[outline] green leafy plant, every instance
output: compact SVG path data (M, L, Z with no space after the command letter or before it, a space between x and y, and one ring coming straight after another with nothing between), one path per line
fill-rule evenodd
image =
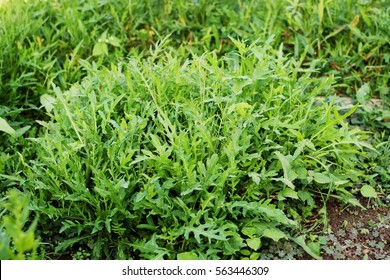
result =
M107 29L100 37L98 40L98 41L94 46L93 51L93 55L96 56L104 55L108 55L108 44L115 47L120 47L120 43L121 43L120 39L114 36L108 36L107 31Z
M37 250L39 243L35 236L35 231L38 220L37 216L26 230L26 223L30 221L29 206L29 202L30 200L28 196L14 189L9 191L8 195L2 199L1 204L2 214L1 212L2 223L0 229L0 259L37 259Z
M389 31L389 12L386 1L313 1L251 1L221 0L211 1L154 0L124 1L66 0L60 1L15 0L1 2L0 8L0 192L5 195L13 187L30 196L30 207L42 219L36 226L52 258L226 259L301 258L305 253L317 258L323 241L315 228L322 223L327 228L326 204L331 196L346 205L362 206L355 196L364 195L378 204L386 203L390 195L389 158Z
M360 191L361 193L364 197L373 198L377 198L377 194L374 188L368 185L364 185L361 189Z
M331 86L331 79L310 79L310 71L299 77L300 68L292 61L288 61L280 51L275 53L269 43L247 45L243 42L235 41L239 53L232 53L220 60L211 52L184 62L168 50L153 50L167 55L157 58L153 56L144 61L134 56L127 64L107 70L82 62L89 75L82 83L65 92L55 87L56 96L49 122L39 122L45 127L45 134L35 140L38 157L29 163L25 185L38 199L34 201L35 207L44 219L58 220L63 224L58 233L70 237L56 248L58 252L64 252L67 248L81 244L93 248L92 258L162 258L175 259L180 253L191 252L201 258L228 258L246 246L255 251L261 247L261 240L266 237L276 241L290 238L314 256L319 257L305 242L304 236L296 237L288 231L299 233L296 221L301 214L288 210L290 203L305 204L313 192L332 193L346 200L352 197L347 187L359 180L365 180L356 156L365 157L365 149L373 149L365 140L365 134L357 129L351 129L344 120L352 111L343 115L330 103L314 104L316 96ZM263 225L250 235L246 229L256 221Z

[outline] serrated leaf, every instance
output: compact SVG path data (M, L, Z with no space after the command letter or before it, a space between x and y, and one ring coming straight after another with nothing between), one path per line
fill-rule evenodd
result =
M64 251L64 250L73 245L80 242L80 241L88 238L88 239L92 237L90 234L89 236L85 236L72 238L64 239L66 240L62 241L56 246L55 251L57 253Z
M363 209L367 209L363 206L362 206L358 199L357 199L353 197L346 196L342 196L338 198L342 199L341 200L348 204L350 204L350 205L359 207Z
M282 210L276 209L272 206L265 203L254 202L240 201L236 201L231 203L226 203L229 212L233 214L233 216L243 215L245 217L248 213L252 216L257 216L261 215L273 221L281 223L285 225L295 226L297 225L296 221L289 219ZM235 210L235 208L239 208L239 211Z
M264 231L262 235L264 237L270 238L276 242L283 238L287 238L286 234L282 231L276 228L270 228L265 230Z
M322 173L314 173L314 180L318 183L323 184L327 184L332 182L332 179L328 176Z
M149 241L145 242L145 240L140 240L133 243L132 246L133 248L138 250L141 252L141 256L150 260L162 260L164 256L169 254L169 250L165 248L159 246L157 242L158 236L155 234L153 234Z
M2 131L11 135L11 136L15 136L15 131L4 119L0 117L0 131Z
M374 188L368 185L364 185L360 190L361 193L364 197L369 198L377 198L377 194Z
M56 99L53 97L47 94L44 94L40 96L40 102L47 112L51 112L54 107L55 102L56 104Z
M189 239L189 233L193 233L196 240L199 244L202 243L201 238L201 236L206 237L210 243L212 239L217 240L225 241L228 240L223 231L223 229L219 228L213 228L216 226L208 223L206 224L202 224L196 227L187 227L186 226L184 235L186 239Z
M258 238L250 238L246 239L246 242L248 246L249 247L254 250L258 250L261 246L261 242L260 238L256 237Z
M185 252L177 254L177 260L196 260L198 259L198 255L194 252Z

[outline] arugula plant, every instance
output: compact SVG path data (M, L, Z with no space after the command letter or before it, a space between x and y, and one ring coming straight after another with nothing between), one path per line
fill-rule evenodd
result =
M234 49L234 44L229 37L246 39L249 43L258 40L265 42L271 35L276 36L272 47L279 47L282 42L284 51L290 53L304 68L317 67L318 76L334 75L339 85L326 94L347 94L360 102L370 98L381 98L385 103L385 107L370 111L365 107L356 111L361 115L359 122L376 130L388 128L389 35L384 27L390 25L386 1L313 1L290 1L286 0L266 1L196 1L162 0L120 1L71 0L57 1L15 0L2 2L0 10L0 117L9 121L14 129L33 125L36 119L43 119L40 101L42 95L53 94L51 83L55 82L63 91L86 76L78 60L85 60L108 66L112 63L116 64L136 50L146 56L150 56L150 50L158 42L170 35L167 45L174 47L185 58L190 58L193 53L200 55L206 51L215 50L219 56ZM371 90L362 99L359 90L368 84Z
M274 240L291 239L314 257L319 258L318 254L305 244L305 238L300 228L300 214L289 205L309 205L316 194L334 195L346 201L355 202L349 188L358 181L369 180L360 166L360 159L366 157L366 150L374 150L366 141L366 134L356 128L351 128L345 120L354 110L341 115L332 102L317 103L315 97L332 88L332 77L312 79L311 75L316 69L303 70L294 59L287 59L282 50L272 49L272 42L247 44L232 38L237 49L220 59L213 52L184 60L169 48L153 49L149 58L130 57L127 62L109 69L81 61L89 76L65 92L54 86L55 96L50 107L49 122L40 121L45 134L32 140L37 151L37 158L29 162L22 188L34 194L33 209L40 214L40 231L54 223L62 223L61 227L56 234L68 237L57 246L57 252L63 253L78 247L89 248L93 258L116 258L173 259L190 256L200 259L220 259L237 258L241 249L259 250L265 237Z
M70 0L58 1L12 0L0 4L0 184L0 192L5 195L11 186L32 194L32 210L44 213L38 227L43 235L56 241L58 253L79 257L88 256L114 258L264 258L258 254L270 242L293 241L318 256L318 242L310 239L305 246L301 223L316 210L315 198L334 196L349 204L358 205L352 194L362 194L374 198L377 190L389 195L388 95L389 61L389 19L386 1L288 1L202 1L160 0L120 1ZM340 105L336 95L349 95L358 107ZM371 98L381 99L381 106L370 108ZM121 200L112 193L114 187L121 190ZM352 128L349 124L357 125L373 134ZM371 141L379 153L366 144ZM217 232L214 223L223 230ZM67 91L73 83L80 83Z

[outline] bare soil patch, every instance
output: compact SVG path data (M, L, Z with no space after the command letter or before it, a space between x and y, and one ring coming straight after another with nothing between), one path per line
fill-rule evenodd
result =
M388 206L373 207L369 205L369 201L365 199L361 199L361 204L368 208L365 210L358 207L343 207L340 202L334 199L329 199L327 206L327 211L329 226L331 232L327 237L327 244L322 249L322 255L324 259L334 260L336 259L357 260L366 259L377 260L390 259L390 214Z

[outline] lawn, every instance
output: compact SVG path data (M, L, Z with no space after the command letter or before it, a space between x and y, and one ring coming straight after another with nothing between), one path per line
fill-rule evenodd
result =
M184 0L98 1L94 0L2 0L0 7L0 259L208 259L390 259L390 141L389 81L390 39L390 2L386 0L318 0L226 1Z

